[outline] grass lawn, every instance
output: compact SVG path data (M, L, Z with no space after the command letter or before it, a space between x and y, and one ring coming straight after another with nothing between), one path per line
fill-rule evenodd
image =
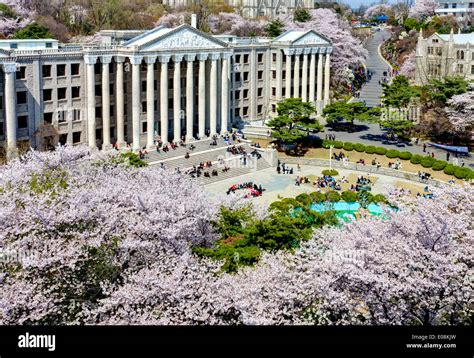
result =
M383 168L388 168L388 162L395 162L398 158L392 159L388 158L384 155L368 154L364 152L350 151L346 151L342 149L333 149L333 153L339 154L341 152L345 154L349 159L350 162L354 163L362 159L365 161L366 165L370 165L374 157L376 161L380 162ZM413 164L408 160L400 160L402 167L402 171L417 173L421 171L431 174L432 178L434 178L446 182L453 178L458 182L462 182L453 176L445 174L443 171L435 171L430 168L425 168L420 165ZM329 149L319 148L310 148L306 153L304 157L309 158L329 159ZM279 152L279 157L289 157L285 152Z

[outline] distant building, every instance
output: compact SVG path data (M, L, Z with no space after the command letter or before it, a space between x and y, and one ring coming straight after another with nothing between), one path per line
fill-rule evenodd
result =
M319 0L321 1L313 0L225 0L228 4L241 11L243 16L255 18L254 17L264 16L269 18L273 18L277 16L287 14L293 11L294 9L299 8L315 9L317 4L326 3L337 3L339 0ZM162 0L162 3L171 7L185 6L200 2L195 0Z
M439 15L451 15L457 18L458 21L465 22L468 24L474 24L474 0L436 0L439 5L435 12Z
M440 79L445 77L458 76L464 77L467 80L474 80L474 33L466 34L455 34L452 32L448 35L441 35L436 33L425 39L422 36L422 30L418 40L416 51L416 73L415 78L417 84L425 84L429 79L436 78Z

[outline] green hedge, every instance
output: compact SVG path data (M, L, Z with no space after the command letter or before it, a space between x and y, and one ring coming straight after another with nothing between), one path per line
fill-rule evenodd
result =
M349 191L343 191L341 195L342 200L346 201L347 202L356 202L358 199L358 194L357 192Z
M377 194L375 195L374 195L373 199L372 199L374 203L386 203L388 202L386 198L383 194Z
M420 164L422 159L423 159L423 156L418 154L416 154L411 157L410 162L413 164Z
M364 152L366 148L365 145L358 143L354 145L354 149L358 152Z
M296 200L304 205L309 205L312 201L312 199L309 194L303 193L301 194L300 194L295 198Z
M326 195L327 200L331 202L336 202L340 201L341 197L339 193L338 192L333 190L334 191L329 191Z
M455 169L454 176L459 179L463 179L467 178L470 174L471 170L468 168L462 167L458 167Z
M379 155L386 155L387 151L387 149L382 147L376 147L376 149L375 153Z
M354 148L354 144L349 142L345 142L343 148L344 150L348 151L352 151Z
M449 164L445 161L436 160L433 164L432 167L433 170L438 171L442 170Z
M403 160L410 160L412 156L413 155L409 152L405 151L406 152L402 152L399 154L399 158Z
M423 167L428 168L432 167L433 163L437 160L431 157L427 156L422 159L420 163Z
M340 141L335 141L333 142L334 148L338 149L342 149L344 145L344 143Z
M339 175L338 171L333 169L332 170L328 169L324 170L322 172L323 175L331 176L335 176Z
M456 171L456 166L455 166L452 164L448 164L444 169L444 173L448 175L454 175L455 169Z
M310 194L310 195L313 201L317 203L324 202L326 201L326 194L321 192L314 192Z
M397 158L399 157L401 153L397 150L394 150L392 149L387 151L386 156L389 158Z
M374 146L368 146L365 148L365 152L368 154L374 154L376 151L376 147Z

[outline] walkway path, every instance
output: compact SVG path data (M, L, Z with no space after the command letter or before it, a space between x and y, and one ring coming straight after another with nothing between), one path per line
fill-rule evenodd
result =
M356 100L360 102L365 102L368 107L377 107L381 102L380 97L382 94L382 87L379 81L384 77L382 73L388 71L389 66L379 54L379 47L382 42L390 36L388 30L382 30L375 33L375 35L367 42L366 47L369 53L368 59L366 63L367 69L373 73L371 80L362 86L360 97Z

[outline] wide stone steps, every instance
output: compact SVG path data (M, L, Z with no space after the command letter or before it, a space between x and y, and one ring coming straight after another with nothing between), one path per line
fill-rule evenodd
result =
M227 172L223 172L221 168L217 168L218 176L212 176L209 178L201 176L197 179L202 185L206 185L232 178L236 178L236 183L238 183L238 177L244 175L248 174L252 172L261 170L269 168L270 166L263 158L257 160L257 169L246 167L234 168L230 168ZM211 173L213 168L210 168Z

